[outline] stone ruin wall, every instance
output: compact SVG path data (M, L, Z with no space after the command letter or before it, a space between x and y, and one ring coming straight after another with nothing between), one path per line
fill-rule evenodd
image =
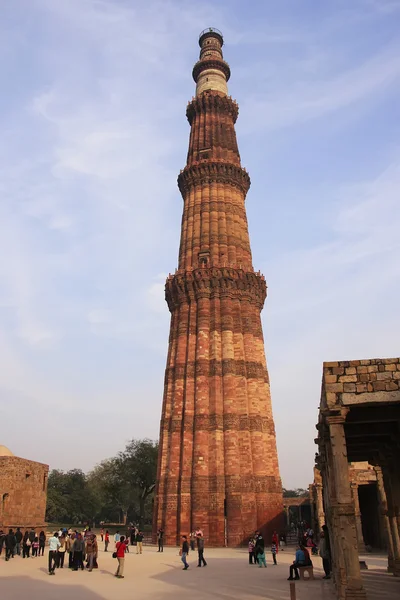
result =
M47 486L49 467L47 465L13 456L2 456L0 460L0 526L4 529L12 527L28 528L33 527L38 529L45 526L45 518L47 495Z
M352 405L370 402L369 393L374 393L373 402L380 402L400 401L400 364L398 358L358 360L347 361L324 362L324 383L328 407L336 403L340 393L342 405Z

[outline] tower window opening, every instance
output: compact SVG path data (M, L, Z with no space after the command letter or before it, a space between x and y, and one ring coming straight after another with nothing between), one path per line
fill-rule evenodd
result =
M208 267L209 265L210 259L210 255L209 251L204 251L199 253L198 258L199 265L202 267Z

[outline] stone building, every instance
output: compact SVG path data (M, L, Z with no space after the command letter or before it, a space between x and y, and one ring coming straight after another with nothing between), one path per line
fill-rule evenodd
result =
M368 547L375 550L387 550L384 524L382 512L379 508L378 481L376 468L367 462L350 462L349 467L349 477L355 514L358 546L359 552L365 552ZM313 515L314 530L319 533L325 523L325 514L323 500L322 478L319 469L314 468L314 482L310 487L311 511Z
M0 527L4 529L11 527L31 528L43 528L45 524L45 517L47 493L47 484L49 467L47 465L17 457L5 446L0 446Z
M293 496L291 497L283 497L283 505L285 516L285 524L288 531L293 523L297 527L302 522L313 526L314 522L313 509L313 504L309 496Z
M318 438L319 454L316 461L321 472L326 522L330 531L333 563L333 573L339 599L360 599L366 597L360 573L359 558L359 548L362 544L360 518L361 487L358 477L354 480L354 463L367 462L366 472L374 470L368 476L368 486L375 483L375 502L379 507L380 527L385 537L388 554L388 571L400 577L400 538L399 534L400 516L400 358L332 362L324 362L321 399L319 411ZM366 493L374 505L372 487Z
M283 518L282 492L260 313L266 297L266 283L263 276L253 268L245 206L245 198L250 185L249 175L241 165L234 126L238 115L238 105L228 94L227 82L231 71L222 54L223 38L219 30L207 29L199 36L200 58L193 68L193 77L196 83L196 95L187 106L186 115L191 127L187 164L178 177L178 185L183 198L183 211L178 269L166 281L166 298L171 315L171 323L160 432L160 448L154 514L154 529L163 526L167 544L179 543L181 534L187 534L197 526L202 527L208 546L237 546L258 528L269 536L274 528L280 529Z

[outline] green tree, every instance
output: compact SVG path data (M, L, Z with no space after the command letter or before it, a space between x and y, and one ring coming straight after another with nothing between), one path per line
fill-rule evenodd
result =
M117 508L118 512L118 521L122 518L122 522L126 525L128 512L135 499L135 489L127 478L125 472L123 461L118 457L109 459L105 460L95 467L88 476L88 482L91 488L95 490L95 495L100 499L101 505L101 517L106 520Z
M301 488L291 489L287 489L283 488L283 496L284 498L297 497L308 497L309 493L309 491L305 489Z
M155 488L156 481L158 448L158 442L147 439L141 440L131 440L127 445L124 451L119 453L118 457L121 470L124 478L132 488L137 490L139 498L139 522L141 527L145 518L146 502L152 494Z
M122 520L125 525L129 515L142 526L145 519L151 520L151 500L155 485L157 465L158 443L147 439L130 441L124 451L119 452L117 456L103 461L86 475L79 468L64 472L56 469L50 472L48 486L47 520L55 522L69 523Z
M49 521L65 523L77 523L87 521L93 521L99 509L100 503L95 491L88 484L86 475L80 469L74 469L67 472L59 470L52 470L49 475L48 486L48 492L46 518Z

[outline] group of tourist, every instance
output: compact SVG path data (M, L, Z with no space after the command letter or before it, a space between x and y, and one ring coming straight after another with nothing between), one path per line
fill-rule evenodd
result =
M260 531L256 531L254 535L250 537L248 544L249 564L258 564L260 568L267 567L265 551L265 542L263 537ZM270 549L273 561L273 566L277 565L277 556L279 549L279 539L278 535L276 531L274 531L271 540L271 545Z
M129 553L129 545L134 546L136 544L137 554L143 554L143 544L144 534L137 526L129 525L126 535L122 536L118 529L114 536L114 543L117 544L123 536L124 538L124 542L126 546L126 552ZM108 530L104 531L103 527L100 532L101 539L105 544L105 551L107 551L110 539Z
M44 554L44 550L46 542L46 534L42 530L38 536L33 528L29 532L27 529L23 535L19 527L17 527L16 531L10 528L7 534L2 530L0 530L0 557L4 546L5 550L5 560L7 561L17 555L22 555L22 558L36 557Z
M82 532L64 529L54 532L48 541L48 570L50 575L54 575L56 570L64 567L65 554L68 554L68 568L74 571L82 570L86 567L89 572L98 568L98 547L97 536L92 532L89 526ZM24 558L43 556L46 543L46 534L42 530L38 536L33 528L22 533L18 527L15 532L11 528L7 534L0 528L0 557L5 547L5 561L18 555ZM113 556L119 563L115 574L116 578L124 578L125 554L129 552L129 545L136 545L136 554L143 554L143 532L133 525L128 528L127 535L121 535L118 530L114 536L115 549ZM289 580L299 580L299 568L312 566L310 551L314 554L317 547L314 541L314 531L309 527L304 533L296 550L295 559L289 570ZM197 549L199 567L208 565L203 555L205 546L203 532L199 527L188 536L182 536L182 545L180 553L184 571L190 567L187 558L190 551ZM267 567L264 538L259 530L248 541L249 564L258 564L259 568ZM324 579L329 579L331 570L331 554L328 527L324 525L320 534L319 549L325 574ZM277 566L277 557L280 545L278 533L274 531L271 539L270 548L273 564ZM110 541L109 531L102 528L100 532L101 541L104 542L104 551L107 552ZM164 540L164 531L161 527L157 532L158 552L163 552Z

